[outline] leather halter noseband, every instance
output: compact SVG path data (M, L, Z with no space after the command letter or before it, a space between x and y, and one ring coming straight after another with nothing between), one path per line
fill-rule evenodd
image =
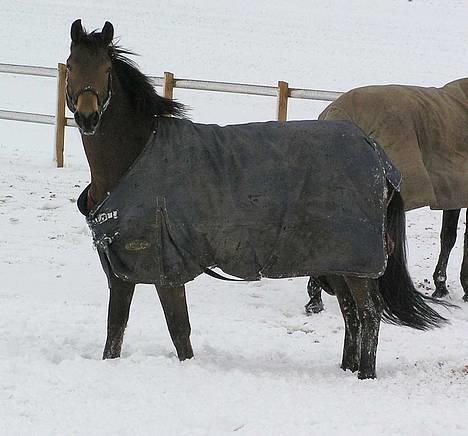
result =
M96 89L90 85L88 85L82 88L73 96L70 94L68 84L68 72L67 70L66 79L66 84L65 88L66 92L66 97L70 111L75 114L76 110L76 104L78 101L79 96L87 92L94 94L96 96L98 104L98 111L100 116L104 113L108 106L110 102L112 95L112 76L110 72L108 74L108 85L107 94L106 98L101 106L101 103L99 95Z

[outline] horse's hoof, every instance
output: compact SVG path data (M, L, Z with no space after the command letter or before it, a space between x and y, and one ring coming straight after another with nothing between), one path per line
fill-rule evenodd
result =
M179 355L179 357L178 355L179 361L184 361L190 359L194 357L193 353L190 354L183 355Z
M348 370L354 373L355 372L358 370L359 364L357 363L346 363L348 364L342 363L340 367L341 367L342 370L346 371Z
M115 359L120 358L120 354L104 353L102 359L103 360Z
M305 305L305 313L309 315L315 313L319 313L324 310L324 307L323 302L318 302L308 301L310 302Z
M177 355L180 361L184 361L185 360L190 359L194 356L193 351L190 340L189 338L184 338L180 339L176 339L175 338L174 343L177 353Z
M448 290L444 287L437 287L433 294L432 295L433 298L442 298L448 296L449 294Z
M112 348L108 348L110 349L104 349L102 360L104 360L120 358L120 350L112 350Z
M194 356L194 354L192 348L190 344L188 344L187 348L186 348L182 350L178 350L177 353L180 362L181 361L182 361L193 358Z
M360 370L358 373L358 379L362 380L371 379L375 379L376 377L375 369L374 371L364 371Z

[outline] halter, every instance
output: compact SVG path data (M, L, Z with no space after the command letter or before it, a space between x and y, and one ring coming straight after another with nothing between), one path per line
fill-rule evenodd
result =
M65 86L66 92L66 97L69 108L73 114L76 112L76 104L80 95L89 92L95 95L97 99L99 116L103 114L109 105L112 95L112 76L110 72L108 74L108 84L107 95L102 105L100 99L99 95L97 91L93 86L89 85L83 87L73 96L70 94L68 84L68 72L67 70Z

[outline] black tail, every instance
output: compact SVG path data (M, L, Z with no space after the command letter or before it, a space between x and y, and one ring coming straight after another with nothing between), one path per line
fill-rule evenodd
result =
M386 271L383 276L379 278L379 289L384 301L383 319L387 322L398 325L403 325L422 330L438 327L448 322L447 320L426 304L426 301L448 307L453 305L421 294L415 288L408 271L406 257L406 228L403 201L400 194L395 191L392 199L387 209L387 232L394 245L394 252L389 255Z

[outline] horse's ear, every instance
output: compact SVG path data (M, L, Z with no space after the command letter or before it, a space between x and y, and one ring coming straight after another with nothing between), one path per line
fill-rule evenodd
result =
M114 34L114 30L113 26L110 22L106 21L103 27L101 34L104 44L107 46L112 42Z
M73 43L78 43L84 31L81 23L81 19L76 19L73 23L71 27L71 38Z

